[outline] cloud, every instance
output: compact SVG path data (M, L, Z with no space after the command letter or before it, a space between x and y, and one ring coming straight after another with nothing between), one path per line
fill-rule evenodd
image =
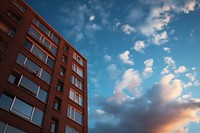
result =
M166 31L163 32L159 34L154 35L153 37L153 41L152 42L157 45L163 44L167 42L168 40L168 36Z
M131 59L130 59L129 55L130 53L127 49L125 52L120 54L119 56L120 58L123 62L123 63L131 65L134 65L134 61Z
M184 66L180 66L177 70L174 71L175 74L183 73L188 69Z
M93 21L95 18L94 14L93 16L92 14L89 18L90 21Z
M120 72L117 68L115 64L112 64L107 67L107 71L109 75L111 78L111 79L115 79L119 76Z
M145 45L144 41L137 41L136 43L135 41L134 50L139 52L144 53L144 50L146 46Z
M111 61L112 59L112 57L108 55L105 55L104 58L105 61Z
M194 11L195 9L195 5L196 7L197 1L195 0L190 0L185 2L185 6L182 8L181 9L184 13L188 14L190 11Z
M127 24L126 24L122 26L122 30L125 34L129 35L135 30L134 27L131 26Z
M168 47L163 47L164 48L162 49L168 53L172 52L170 51L172 50Z
M139 71L135 70L130 68L131 69L126 70L123 75L121 81L118 81L115 86L115 89L114 94L110 99L110 101L114 101L118 103L122 103L124 101L128 98L124 92L122 91L126 89L127 90L134 96L138 96L139 94L138 87L141 85L142 81Z
M145 61L144 60L145 68L143 71L142 75L144 78L148 78L152 75L153 71L152 67L154 62L154 61L152 58L148 59Z
M113 116L114 120L109 121L105 122L96 122L94 128L91 128L90 131L92 133L108 133L112 132L119 133L168 133L182 133L188 131L187 125L191 122L196 122L196 123L200 121L200 116L198 112L200 111L200 99L197 99L189 97L181 97L182 93L181 80L175 78L175 75L169 74L162 77L160 81L156 84L146 93L137 98L131 100L129 99L125 100L120 104L113 101L108 100L101 103L102 108L107 116L108 117ZM182 98L178 100L179 96ZM124 128L118 128L122 126Z
M176 67L176 62L171 58L173 57L164 57L164 60L167 65L168 66L172 68L173 69L177 68Z

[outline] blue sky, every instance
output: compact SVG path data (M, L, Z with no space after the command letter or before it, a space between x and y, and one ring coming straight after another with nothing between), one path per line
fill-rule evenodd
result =
M200 133L200 72L200 1L198 0L160 0L156 1L152 0L135 0L134 2L130 0L123 1L111 0L59 0L37 1L26 0L27 3L35 10L66 39L88 59L88 71L89 133L108 133L112 132L119 133L128 133L132 132L139 133Z

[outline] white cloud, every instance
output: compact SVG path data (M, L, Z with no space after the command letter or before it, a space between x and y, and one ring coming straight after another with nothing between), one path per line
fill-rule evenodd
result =
M168 74L170 72L168 68L169 67L165 67L165 69L164 67L161 73L163 75Z
M144 41L137 41L134 46L134 50L140 52L142 52L143 53L146 46L145 45Z
M191 11L194 11L195 10L195 6L197 3L196 2L198 1L194 0L190 0L186 2L184 7L180 9L185 13L187 14Z
M135 30L134 27L131 26L127 24L126 24L122 26L122 31L128 35L129 35Z
M184 66L180 66L177 70L174 71L175 74L183 73L188 69Z
M168 36L166 31L163 32L159 34L155 34L153 37L153 40L152 40L154 44L158 45L166 43L168 40Z
M168 53L172 52L170 51L172 50L168 47L163 47L164 48L162 49Z
M174 60L173 61L172 57L164 57L164 60L167 65L168 66L173 68L171 69L175 69L176 68L176 64Z
M132 92L133 96L139 96L140 94L139 90L138 92L138 87L141 85L142 81L140 74L137 70L131 69L129 69L125 71L122 77L121 81L118 81L115 86L115 88L114 95L109 99L112 101L114 101L120 104L121 103L127 99L128 98L126 94L122 91L125 89L127 89L131 94Z
M90 21L93 21L95 18L94 14L93 16L92 14L89 18Z
M193 83L191 82L187 82L189 83L183 83L182 85L185 90L187 88L193 86Z
M131 65L134 65L134 61L131 59L130 59L129 55L130 53L127 49L125 52L120 54L119 56L120 58L123 62L123 63Z
M105 61L111 61L112 59L113 58L109 55L105 55L104 58Z
M97 109L96 112L98 115L103 115L105 112L103 110L99 109Z
M112 64L107 67L107 71L109 75L111 78L111 79L115 79L119 76L120 72L117 68L118 67L114 64Z
M152 65L153 67L154 60L151 58L149 59L145 61L144 60L145 68L143 72L142 75L144 78L147 78L151 76L153 72Z

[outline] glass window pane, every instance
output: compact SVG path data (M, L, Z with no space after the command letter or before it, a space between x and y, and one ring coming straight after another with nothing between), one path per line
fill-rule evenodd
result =
M24 55L20 53L19 54L16 61L17 61L18 64L23 65L26 57Z
M54 60L49 57L48 57L47 61L47 65L51 67L52 69L54 66Z
M34 113L32 118L32 122L40 126L42 125L43 119L43 111L39 110L36 108L35 107Z
M6 129L6 132L4 133L25 133L25 132L12 126L8 125Z
M67 126L66 125L66 129L65 133L73 133L73 129L71 127Z
M41 60L46 61L47 55L41 50L36 46L34 46L32 51L33 51L34 54L41 59Z
M52 39L55 43L59 44L60 43L60 39L56 36L54 34L52 35Z
M41 79L48 83L48 85L51 81L51 75L44 70L43 71L41 77Z
M0 121L0 133L3 133L5 127L5 123L4 123Z
M51 51L53 54L54 55L58 54L57 53L57 51L56 46L55 48L52 44L50 51L51 49Z
M71 109L69 105L68 108L67 116L70 117L71 111Z
M38 39L40 39L41 35L35 30L31 27L29 30L29 34L30 34L37 38Z
M39 22L38 26L47 36L49 31L48 28L44 26L41 22Z
M79 112L75 111L75 121L76 121L81 124L82 124L82 116Z
M40 88L38 95L38 99L42 100L41 101L46 103L47 97L47 92L41 89Z
M18 83L20 79L21 75L20 74L15 72L11 72L11 74L9 76L8 81L13 84L18 85Z
M6 95L2 94L0 98L0 107L4 109L9 110L13 100L12 98Z
M15 101L14 105L12 109L12 111L23 117L27 119L31 119L30 118L32 111L33 107L22 101L16 98Z
M24 88L22 89L27 89L31 91L32 93L36 94L39 86L30 80L25 77L22 77L22 79L20 83L20 87Z
M70 91L70 96L69 96L71 100L74 100L75 93L71 90Z
M32 43L26 39L24 43L24 47L28 49L30 51L32 47Z
M51 45L45 38L44 43L44 45L48 48L50 48L50 44Z
M41 67L40 67L33 62L31 60L27 59L26 64L28 68L31 72L38 73L40 73L41 69Z

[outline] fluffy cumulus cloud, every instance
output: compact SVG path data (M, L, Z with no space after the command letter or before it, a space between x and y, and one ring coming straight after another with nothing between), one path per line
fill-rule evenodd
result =
M89 18L90 21L93 21L95 18L94 14L93 16L92 14Z
M134 65L134 61L131 59L129 55L130 53L127 49L125 52L120 54L119 56L120 58L123 62L123 63L131 65Z
M129 35L135 30L134 27L131 26L127 24L126 24L122 26L122 30L125 34Z
M131 69L126 70L123 75L121 80L116 83L115 88L114 95L108 100L113 101L119 103L121 103L127 99L128 97L124 92L124 90L128 90L133 96L138 96L139 94L138 87L141 85L142 81L140 74L138 71L130 68Z
M107 100L101 103L104 113L108 117L112 116L115 120L104 122L97 122L90 130L91 133L108 133L112 132L119 133L169 133L187 133L188 130L187 125L191 122L200 122L200 99L195 99L190 96L182 96L183 89L181 85L181 79L176 79L174 74L169 74L162 77L160 81L156 84L146 93L134 99L129 99L125 100L119 104L114 101ZM124 94L120 95L123 96L127 96ZM121 98L121 96L115 98ZM118 128L122 126L124 128ZM132 69L128 71L133 71Z
M144 78L147 78L151 76L153 72L152 66L153 66L154 61L151 57L149 60L148 58L145 62L144 60L145 68L143 72L142 75Z
M183 73L188 69L184 66L180 66L177 70L174 71L175 74Z
M140 41L140 40L136 42L135 41L134 50L136 51L144 53L144 50L146 46L145 45L144 41Z

